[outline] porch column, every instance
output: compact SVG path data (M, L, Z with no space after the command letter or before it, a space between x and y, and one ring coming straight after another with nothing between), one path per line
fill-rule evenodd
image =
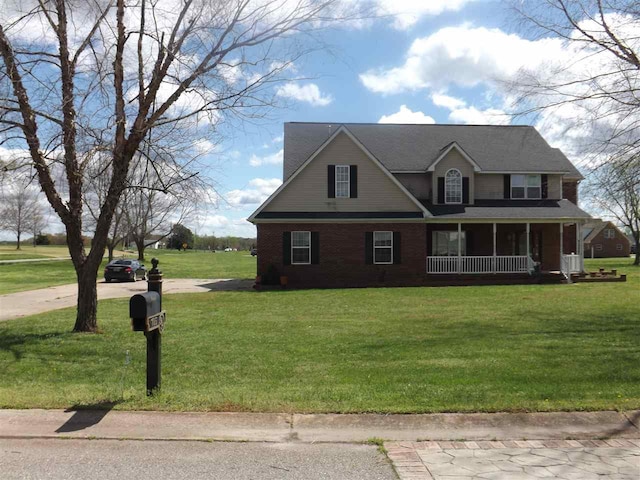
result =
M563 251L563 223L560 223L560 269L562 271Z
M458 246L457 269L458 273L461 273L462 268L461 263L461 223L458 223L458 236L457 238L458 242Z
M497 247L497 239L496 241L497 233L497 225L494 221L493 226L493 250L492 269L493 273L496 273L496 267Z
M528 221L526 224L526 254L528 258L530 251L530 224Z

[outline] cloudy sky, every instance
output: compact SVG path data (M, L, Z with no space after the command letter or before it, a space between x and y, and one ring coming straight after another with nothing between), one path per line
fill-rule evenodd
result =
M292 76L303 80L283 82L273 87L281 104L265 118L224 129L222 141L207 158L212 176L223 199L189 225L200 234L255 236L255 228L244 219L282 183L283 123L292 121L343 122L492 124L525 123L533 119L513 120L504 113L511 99L502 82L509 81L522 67L535 71L547 68L550 61L563 63L574 54L557 39L527 37L515 27L516 23L505 2L486 0L374 0L383 19L340 27L320 34L327 46L293 65ZM562 147L571 158L574 150L571 142L579 142L581 134L560 129L557 117L534 120L551 145ZM52 220L51 230L57 228Z

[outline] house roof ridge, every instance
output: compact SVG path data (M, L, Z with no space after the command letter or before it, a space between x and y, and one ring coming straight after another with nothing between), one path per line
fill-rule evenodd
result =
M536 127L532 125L522 125L518 124L514 125L510 124L508 125L486 124L470 124L448 123L435 123L431 124L421 123L389 123L367 122L335 122L327 121L323 122L319 121L287 121L283 124L312 125L366 125L389 126L413 126L436 127L450 127L454 126L465 127L485 127L508 128L531 128L535 129Z

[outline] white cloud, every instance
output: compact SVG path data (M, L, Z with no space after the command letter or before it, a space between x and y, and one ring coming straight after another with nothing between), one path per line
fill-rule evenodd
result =
M443 94L433 94L431 97L433 104L439 107L443 107L452 110L457 108L461 108L466 106L466 102L464 100Z
M329 95L323 95L317 85L313 83L306 84L301 86L295 83L289 82L277 88L276 94L281 97L308 103L313 106L328 106L334 99Z
M272 141L272 143L282 143L284 136L282 135L278 135L280 136L276 136Z
M447 11L457 11L473 0L377 0L376 5L378 14L383 15L389 15L393 16L393 27L400 30L405 30L411 27L423 17L428 16L435 16Z
M202 216L199 220L199 224L198 231L207 234L213 234L217 236L223 236L256 237L256 228L244 218L234 218L219 214Z
M264 156L260 156L253 154L249 160L249 164L254 167L265 165L278 165L282 164L283 160L283 148L277 152L269 155Z
M468 25L461 26L444 28L429 36L416 39L407 52L404 64L397 67L366 72L360 75L361 82L371 91L386 94L392 94L423 89L445 90L449 86L454 84L464 87L472 87L482 83L491 84L498 80L509 80L523 67L536 68L554 60L558 61L569 56L559 39L542 39L535 41L526 40L516 35L506 33L498 29L473 28Z
M473 106L468 107L453 109L449 115L449 120L455 123L474 124L508 125L510 122L510 117L503 111L498 109L490 108L484 110L480 110Z
M401 105L398 112L388 115L384 115L379 119L378 123L400 123L423 124L431 124L436 123L434 119L420 111L413 112L405 105Z
M248 188L232 190L226 194L226 200L229 205L234 208L247 207L256 207L265 201L282 183L281 179L271 178L273 179L254 178L248 182Z

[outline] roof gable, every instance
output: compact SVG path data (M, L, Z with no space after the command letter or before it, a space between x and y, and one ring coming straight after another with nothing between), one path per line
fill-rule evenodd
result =
M252 213L248 219L250 221L254 221L261 212L266 208L294 182L330 144L341 134L346 135L365 156L371 161L375 168L381 172L389 182L391 182L398 190L403 199L405 205L407 200L420 212L422 216L431 216L428 211L378 160L345 126L341 126L314 151L306 160L256 211ZM340 163L337 159L336 163Z
M434 160L428 168L427 171L433 172L438 163L444 159L453 149L457 150L464 159L472 166L475 172L480 172L481 170L480 166L459 146L457 142L454 141L442 149L442 153Z

